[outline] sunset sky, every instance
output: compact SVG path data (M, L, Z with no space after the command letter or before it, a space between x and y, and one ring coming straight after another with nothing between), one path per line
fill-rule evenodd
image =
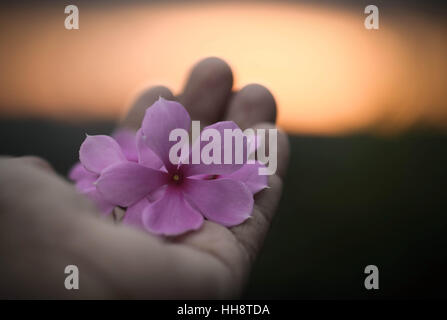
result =
M147 85L163 84L179 92L191 66L205 56L219 56L228 62L235 71L235 89L252 82L258 82L270 88L278 102L280 126L292 133L321 134L341 134L359 130L371 130L381 132L395 132L415 124L447 128L447 58L446 26L436 20L406 12L380 12L380 30L365 30L363 23L366 16L362 11L344 8L281 3L229 3L221 2L184 4L180 3L142 4L111 6L94 6L80 5L80 29L69 31L64 28L64 6L20 7L0 11L0 116L38 116L69 120L84 119L116 119L126 111L134 94Z

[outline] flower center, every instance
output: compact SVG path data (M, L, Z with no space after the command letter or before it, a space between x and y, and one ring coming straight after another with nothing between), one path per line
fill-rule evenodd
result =
M183 176L181 172L176 172L171 175L171 183L179 185L181 184L183 180Z

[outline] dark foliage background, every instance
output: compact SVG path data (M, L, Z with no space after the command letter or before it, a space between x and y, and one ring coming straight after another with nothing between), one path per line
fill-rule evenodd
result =
M388 138L359 133L343 137L291 136L292 155L281 204L262 253L257 262L244 297L249 298L385 298L445 297L446 278L444 274L447 264L447 201L446 192L447 170L447 134L419 129ZM0 153L14 155L36 154L48 159L63 176L77 159L77 151L86 134L111 133L113 123L88 123L78 126L41 120L10 120L0 120ZM378 265L380 272L380 290L371 292L364 289L364 267L369 264Z

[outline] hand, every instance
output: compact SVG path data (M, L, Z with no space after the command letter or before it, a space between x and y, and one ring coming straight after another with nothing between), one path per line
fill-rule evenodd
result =
M255 195L255 205L252 217L242 224L229 229L209 221L205 222L200 230L172 238L158 237L101 217L89 201L75 191L73 186L63 178L56 175L44 160L31 157L0 159L0 175L2 183L0 187L0 252L2 259L0 266L0 298L24 297L29 298L231 298L239 295L246 281L251 265L261 246L281 194L282 180L288 161L288 142L285 133L278 132L278 174L269 177L269 188ZM275 101L267 89L258 85L250 85L237 92L232 92L232 73L227 64L217 58L209 58L199 63L193 70L182 93L177 98L165 87L155 87L145 91L136 101L120 125L135 129L139 127L146 108L161 96L167 99L177 99L187 108L193 120L200 120L202 126L222 120L233 120L243 129L250 127L274 128L276 113ZM79 290L68 290L64 288L65 267L71 264L78 266L80 277Z

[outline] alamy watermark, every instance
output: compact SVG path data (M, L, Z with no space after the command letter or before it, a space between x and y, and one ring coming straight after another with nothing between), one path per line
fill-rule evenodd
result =
M79 288L79 270L77 266L75 265L67 265L65 268L64 273L69 275L65 277L64 285L67 290L78 290Z
M378 290L379 288L379 270L377 266L375 265L369 265L365 267L364 273L369 275L365 278L364 283L364 285L367 290L369 290L373 289Z
M78 30L79 28L79 10L77 6L75 5L67 5L64 10L64 13L69 15L65 18L64 25L67 30L71 30L73 29Z
M79 8L75 5L66 5L63 13L68 14L65 19L64 23L66 30L74 30L72 29L79 30ZM366 29L371 30L379 30L379 8L375 5L367 5L364 10L364 13L369 15L364 19L364 25Z
M378 30L379 28L379 10L377 6L373 5L369 5L365 7L364 13L369 15L365 18L364 24L365 28L369 30Z
M175 142L171 147L169 153L169 159L172 164L203 164L207 165L212 164L218 165L237 164L253 164L257 161L264 165L258 169L259 175L273 175L277 169L277 129L259 129L255 130L250 128L243 131L238 128L231 129L227 128L222 131L214 128L206 128L200 133L200 121L192 121L191 139L188 131L181 129L175 129L170 132L169 139L170 142ZM265 143L268 135L268 145ZM193 141L191 148L190 141Z

